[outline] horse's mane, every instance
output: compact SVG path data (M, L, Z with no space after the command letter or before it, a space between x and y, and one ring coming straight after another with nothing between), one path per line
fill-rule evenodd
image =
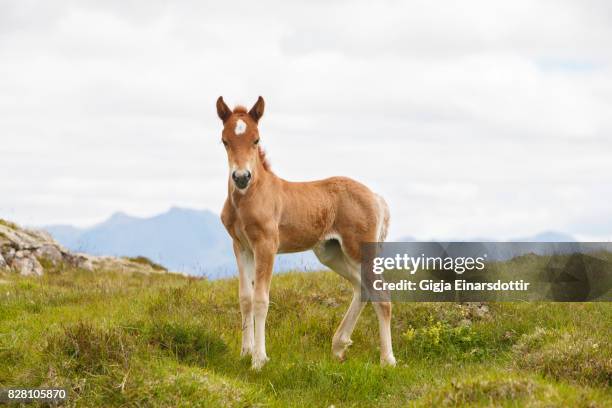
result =
M247 108L241 105L236 105L233 110L233 113L248 113Z
M264 150L260 145L258 149L258 150L260 161L262 164L265 170L271 172L271 167L269 161L266 157L266 154Z

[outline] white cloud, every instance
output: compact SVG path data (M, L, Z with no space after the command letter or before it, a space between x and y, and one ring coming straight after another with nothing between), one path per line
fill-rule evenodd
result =
M284 178L298 180L348 174L387 196L393 215L392 236L409 235L426 238L473 236L509 237L553 229L588 237L610 237L612 232L595 225L596 217L610 218L612 168L612 88L611 9L608 2L532 1L500 2L369 2L251 2L208 5L203 2L71 1L58 4L29 0L0 2L0 215L28 224L63 222L85 224L98 221L118 210L146 216L177 204L218 210L224 201L227 172L225 155L219 141L220 125L213 106L217 96L224 95L227 101L251 105L260 94L266 98L267 111L261 123L262 144L267 148L275 171Z

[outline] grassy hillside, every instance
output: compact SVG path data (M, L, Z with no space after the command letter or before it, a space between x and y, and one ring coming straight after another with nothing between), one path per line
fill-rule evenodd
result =
M376 319L371 307L366 308L357 326L346 363L335 362L330 353L331 337L347 306L351 294L348 285L332 272L278 275L273 281L269 316L268 353L272 361L259 373L251 372L247 359L240 359L240 321L236 279L211 282L169 274L147 274L59 270L40 278L27 278L0 272L0 386L62 386L70 388L70 406L330 406L517 406L549 406L600 407L612 405L612 346L609 342L612 312L611 304L496 303L487 306L425 303L397 304L394 310L393 333L398 367L382 369L378 364L378 336Z

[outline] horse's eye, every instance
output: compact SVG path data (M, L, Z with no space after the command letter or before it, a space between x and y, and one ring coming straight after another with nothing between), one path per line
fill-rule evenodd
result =
M222 139L222 142L225 147L229 146L228 145L228 142L227 141Z
M260 140L258 139L257 138L254 142L254 145L258 145Z

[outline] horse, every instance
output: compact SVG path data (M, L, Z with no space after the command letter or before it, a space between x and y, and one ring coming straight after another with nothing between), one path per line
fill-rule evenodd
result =
M221 219L233 242L233 248L239 272L239 302L242 319L242 336L241 357L251 355L251 369L260 370L268 360L265 344L265 329L274 259L276 254L312 250L321 263L348 280L353 288L352 300L332 339L332 354L343 362L348 347L352 344L351 336L365 302L361 301L360 244L366 242L383 242L386 236L390 218L388 206L382 197L374 193L363 184L346 177L335 177L309 182L291 182L278 177L272 171L261 146L258 125L263 115L265 104L260 96L250 110L240 105L230 110L221 96L216 103L217 113L223 124L221 139L227 154L229 169L227 195L221 215ZM396 361L393 353L391 335L391 303L387 301L372 302L378 319L380 336L380 361L382 365L394 366Z

